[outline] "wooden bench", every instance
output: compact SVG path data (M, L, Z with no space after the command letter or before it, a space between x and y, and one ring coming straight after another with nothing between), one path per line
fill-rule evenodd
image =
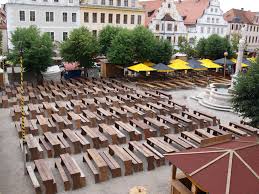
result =
M111 113L107 111L102 108L97 108L97 114L103 117L105 121L105 123L110 125L114 123L112 116L112 114Z
M47 152L48 159L49 158L53 157L53 152L49 144L45 141L44 137L39 137L39 140L40 142L43 146Z
M238 128L245 131L246 132L252 135L255 135L259 133L259 129L252 127L248 125L245 125L234 122L229 122L229 125L234 127L237 128Z
M65 125L64 120L61 116L56 113L54 114L51 115L51 116L54 122L56 122L59 128L59 130L62 129L64 129Z
M95 163L97 170L98 168L99 176L99 181L101 182L105 181L109 179L108 174L108 166L102 157L101 157L96 149L89 149L87 150L88 156L93 162L94 160L94 165Z
M219 124L220 124L220 120L216 118L217 117L203 112L201 111L194 110L193 112L195 112L193 113L199 116L202 116L208 119L211 119L212 121L212 125L215 126Z
M203 138L192 133L187 131L183 131L185 132L181 132L181 137L185 138L183 139L188 139L188 138L199 144L201 144L201 142Z
M161 150L166 153L171 153L178 152L179 150L173 147L169 144L168 143L157 138L155 138L151 137L153 138L148 138L147 141L147 143L153 147L155 146Z
M85 178L83 173L82 175L82 171L77 164L73 158L67 153L65 154L61 154L60 156L61 160L61 164L65 166L72 180L72 187L73 189L77 189L82 187L85 186Z
M133 119L131 120L130 121L130 125L131 125L137 128L138 129L142 130L144 133L144 138L146 139L150 137L157 136L157 132L156 129L153 128L142 121L134 119Z
M29 133L35 136L38 135L39 135L39 130L37 124L37 120L35 119L31 119L33 120L29 120Z
M60 140L61 144L61 152L63 153L67 153L71 154L71 148L69 144L64 138L62 134L57 134L57 138Z
M247 133L239 129L232 126L224 125L226 124L221 124L220 126L219 124L219 129L221 129L225 131L228 131L236 135L241 136L247 136Z
M197 129L195 130L195 134L196 134L204 138L211 138L215 137L215 136L207 132L206 130L202 129Z
M190 112L186 111L182 112L182 114L183 118L185 115L187 119L190 119L195 122L198 123L199 127L200 128L204 128L208 126L210 126L210 122L199 116Z
M31 160L36 160L42 158L43 158L43 150L40 145L38 141L32 134L29 134L25 136L25 140L29 151Z
M172 100L166 101L169 102L167 103L172 105L178 107L181 109L183 110L181 111L186 111L187 110L188 112L188 108L186 107L187 106L180 103L176 102Z
M36 115L37 120L37 124L39 124L43 132L48 132L49 130L49 123L47 118L46 118L42 115Z
M121 170L121 168L117 161L106 151L104 151L100 153L101 156L107 164L111 172L112 176L112 178L118 177L122 175Z
M156 111L157 114L165 115L169 112L171 111L165 108L161 105L156 104L151 102L148 102L147 105L147 107L151 108L152 110Z
M111 113L115 114L114 115L119 117L119 121L120 120L124 122L127 122L128 121L127 114L127 113L116 107L110 107L109 109Z
M101 120L93 113L91 111L87 110L84 110L82 111L84 116L89 120L89 122L88 126L91 127L96 127L98 122L99 124Z
M56 107L57 107L59 111L58 114L61 116L65 116L66 114L66 110L65 106L66 108L66 103L63 101L56 101L55 104L56 102Z
M171 113L171 118L181 123L182 124L178 127L185 128L187 128L187 130L191 131L195 129L195 126L193 125L193 121L184 117L183 117L179 114L173 113L172 115ZM184 126L181 126L182 125Z
M161 122L154 118L145 117L144 120L145 123L151 126L152 126L159 131L159 135L162 136L163 136L168 133L169 133L170 128L162 122Z
M177 144L178 145L179 145L185 149L190 149L193 147L189 144L188 144L179 138L178 138L176 134L166 134L164 137L164 141L168 142L169 139L169 143L172 143L173 142Z
M174 106L173 105L168 103L164 101L159 101L156 103L167 109L172 113L179 113L180 111L180 109Z
M140 143L140 142L135 141L131 141L130 143L129 141L129 148L132 152L135 149L136 150L146 158L148 166L147 169L149 170L153 170L155 168L154 163L154 154Z
M145 105L139 104L135 104L135 108L139 111L143 112L146 117L155 117L156 113L157 112L155 112L151 109Z
M80 134L85 135L86 135L91 139L93 143L93 147L99 149L97 148L103 147L107 147L108 145L108 139L100 132L99 132L97 128L90 128L87 126L82 126L82 133Z
M130 175L133 173L132 159L131 158L123 149L123 148L120 147L116 145L109 145L109 154L113 156L114 155L118 157L122 162L124 165L125 170L124 174L125 176Z
M68 139L70 143L74 145L73 146L74 150L73 148L75 154L77 154L81 152L81 149L79 137L74 133L76 132L69 130L71 129L64 129L63 132L64 137Z
M218 128L218 126L211 126L207 127L207 132L210 133L215 136L223 135L227 135L228 133Z
M95 183L99 183L100 181L99 177L99 173L97 169L94 165L92 161L88 158L88 156L84 154L83 157L83 162L87 163L87 164L94 176L95 182Z
M137 156L130 150L128 150L130 149L126 147L122 148L124 149L127 154L128 154L132 161L133 167L135 172L143 171L143 163L141 159Z
M134 140L138 141L142 139L142 134L136 129L132 126L128 124L121 121L116 121L115 123L115 127L119 130L121 129L128 133L130 140L130 141Z
M99 126L99 131L103 133L104 132L106 132L111 138L112 144L117 144L122 143L120 144L126 143L126 138L123 134L123 137L119 136L119 135L116 129L111 126L112 125L102 124L97 125Z
M47 160L41 159L37 159L39 160L34 160L35 168L36 171L38 171L44 186L45 186L46 192L46 194L53 194L57 193L57 187L56 182L53 175L51 170L47 163Z
M82 135L80 131L75 131L75 134L78 136L80 144L81 144L81 148L83 152L87 152L85 151L90 148L90 142L87 141Z
M29 175L35 191L36 193L37 194L41 194L41 190L39 182L36 176L32 167L32 166L27 165L27 167L26 165L27 172Z
M44 140L50 143L50 144L54 151L54 157L55 157L59 156L62 151L61 148L61 142L58 140L57 135L56 137L53 133L49 132L45 132L44 135Z
M74 123L74 125L78 130L81 126L81 120L80 116L71 111L72 112L69 112L67 113L68 117L69 120L73 122L71 123Z
M135 108L127 106L128 105L125 105L120 107L122 110L127 112L128 116L129 117L133 119L136 119L143 118L144 113L135 109Z

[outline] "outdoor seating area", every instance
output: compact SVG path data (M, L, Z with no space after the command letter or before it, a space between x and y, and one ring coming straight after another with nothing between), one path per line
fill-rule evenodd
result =
M53 82L45 82L41 85L35 85L26 82L24 94L25 104L25 144L24 148L26 163L26 168L33 187L36 193L53 194L64 190L68 191L85 187L92 182L98 183L122 176L132 176L136 173L154 170L161 166L170 164L165 159L164 154L174 153L195 148L210 146L242 137L247 137L259 133L258 129L232 121L227 125L221 123L220 119L208 113L197 110L193 110L178 102L174 97L159 88L146 91L130 85L122 80L95 78L81 78L79 79L70 79L59 83ZM5 88L0 99L0 108L10 108L10 114L17 130L17 142L22 136L21 126L22 126L20 102L20 85L16 83Z

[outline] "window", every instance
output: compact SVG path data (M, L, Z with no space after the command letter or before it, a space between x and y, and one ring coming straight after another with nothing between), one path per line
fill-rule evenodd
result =
M250 32L252 32L253 26L250 26Z
M25 11L21 11L19 12L20 16L20 21L25 21Z
M234 30L234 26L235 25L231 24L231 29Z
M220 29L218 27L217 29L217 34L221 33L220 32Z
M89 13L88 12L84 12L84 22L87 23L89 22Z
M162 23L162 31L164 31L164 23Z
M224 34L224 28L221 28L221 34Z
M121 0L117 0L117 6L121 6Z
M76 22L77 18L76 20L76 13L72 13L72 22Z
M54 0L54 2L59 2L59 0Z
M30 11L30 21L35 21L35 11Z
M175 33L178 29L178 26L176 24L174 27L174 28Z
M53 22L54 20L54 13L52 12L46 12L46 22Z
M120 24L120 14L116 14L116 24Z
M105 0L101 0L101 5L105 5Z
M137 24L140 25L141 23L141 19L142 21L141 16L142 15L138 15L138 19Z
M170 43L171 41L171 36L168 36L167 39Z
M174 35L173 39L173 43L177 42L176 41L176 37Z
M156 24L156 31L159 31L159 26L160 28L159 24Z
M101 13L101 23L105 23L105 13Z
M97 4L98 3L97 0L93 0L93 4Z
M136 3L135 0L132 0L131 3L131 7L136 7Z
M93 23L97 23L97 13L93 13L92 17L93 15L92 21Z
M169 2L168 4L168 8L171 8L171 4ZM171 38L171 37L170 36L170 38Z
M212 32L214 35L215 31L215 28L212 28Z
M211 8L211 12L213 12L213 8Z
M68 36L68 32L63 32L63 41L67 40Z
M54 41L54 32L48 32L49 35L52 41Z
M65 11L63 14L63 22L67 22L67 13Z
M134 24L135 16L136 15L131 15L131 24Z
M128 7L128 0L124 0L124 6L127 7Z
M218 11L218 9L216 7L215 10L216 14Z
M167 27L167 31L172 31L172 24L168 24Z
M97 30L93 30L92 32L93 36L97 37Z
M73 0L69 0L69 3L73 3Z
M250 35L248 43L252 42L251 41L251 37Z
M127 24L128 17L126 16L128 15L124 15L123 23L126 24Z
M113 6L111 5L113 5L113 0L109 0L109 5Z
M111 23L113 23L113 14L109 14L108 18L108 22Z
M215 23L215 19L213 17L212 19L212 23Z
M216 21L216 23L219 23L219 18L217 18Z
M210 23L210 17L207 18L207 23Z
M208 34L211 33L211 28L209 27L208 26L207 31Z
M201 27L200 30L201 33L204 33L204 27Z

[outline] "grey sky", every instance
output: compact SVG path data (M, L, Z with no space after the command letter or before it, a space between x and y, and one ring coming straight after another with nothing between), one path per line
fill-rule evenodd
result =
M252 11L259 12L259 0L220 0L221 4L221 7L224 12L225 12L232 8L236 8L239 9L244 8L246 10L250 10ZM0 0L0 4L2 4L6 2L8 0Z

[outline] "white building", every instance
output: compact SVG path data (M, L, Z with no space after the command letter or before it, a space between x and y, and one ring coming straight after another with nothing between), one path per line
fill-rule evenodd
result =
M239 10L237 9L231 9L224 14L225 19L227 20L229 25L228 32L230 36L231 39L234 34L240 34L241 32L242 27L246 27L246 36L247 50L252 52L259 48L259 13L249 11L245 11L244 9Z
M186 38L187 32L186 27L185 27L183 18L182 17L177 10L173 0L166 0L162 1L158 0L159 1L143 1L142 4L145 10L145 25L154 33L156 37L161 38L168 39L173 45L177 47L178 43L178 40L179 36L185 36Z
M227 33L228 23L224 20L223 13L223 12L220 7L220 3L219 0L177 0L179 1L175 1L175 2L177 9L183 18L184 20L184 24L186 25L189 39L191 40L194 38L198 39L202 38L206 38L211 35L213 34L217 34L223 37L227 35Z
M79 0L9 0L6 4L7 29L8 35L8 47L11 48L10 37L11 39L11 33L18 27L28 27L32 25L36 26L43 32L48 32L54 41L62 42L67 37L69 32L75 28L80 27L80 13Z

